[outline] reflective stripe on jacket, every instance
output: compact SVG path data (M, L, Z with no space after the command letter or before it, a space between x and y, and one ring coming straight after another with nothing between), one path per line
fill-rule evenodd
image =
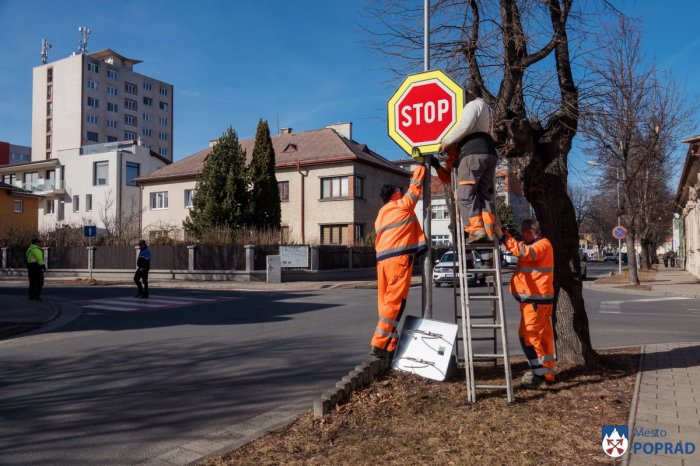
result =
M538 237L531 245L518 241L506 232L503 242L504 246L512 253L519 258L509 286L511 293L517 301L527 303L537 303L550 304L554 302L554 286L553 282L554 274L553 247L547 238Z
M400 199L389 201L380 209L375 222L376 239L375 246L377 261L400 255L418 253L422 252L427 248L426 239L419 221L415 214L414 209L422 191L422 182L426 168L420 165L414 170L407 193Z
M28 248L25 254L26 258L28 264L36 263L40 265L44 265L44 257L43 250L38 246L32 243Z

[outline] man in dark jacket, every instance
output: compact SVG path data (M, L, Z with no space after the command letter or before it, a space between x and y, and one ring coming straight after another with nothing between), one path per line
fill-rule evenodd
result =
M138 288L138 293L135 297L148 298L148 273L150 269L151 257L151 252L147 245L146 240L140 240L138 245L140 249L137 261L137 269L134 277L134 281Z
M33 238L25 254L26 255L29 283L29 287L28 291L30 300L41 300L40 295L44 282L44 272L46 268L43 251L39 245L40 241L38 238Z

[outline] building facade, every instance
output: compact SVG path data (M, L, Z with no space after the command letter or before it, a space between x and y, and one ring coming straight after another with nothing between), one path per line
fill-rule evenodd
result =
M94 53L74 55L33 68L32 133L32 161L55 159L59 151L81 147L88 145L121 141L137 141L167 160L172 161L173 151L173 85L133 71L133 67L142 61L127 58L109 49Z
M407 186L411 174L352 139L351 124L347 123L316 130L295 133L288 129L272 139L276 160L275 172L280 192L283 236L288 242L306 244L356 244L373 232L375 218L382 203L379 197L380 187L386 183ZM210 147L137 180L142 187L144 233L151 238L167 235L178 238L184 238L182 223L187 217L196 188L196 182L212 149ZM240 141L250 163L254 139Z
M8 142L0 141L0 166L12 164L26 163L31 161L31 148L26 146L15 145Z
M689 145L676 196L676 202L678 218L674 218L672 242L672 249L676 249L681 262L687 271L700 278L700 134L681 141Z
M37 213L41 200L41 196L35 194L13 185L8 184L0 181L0 238L6 240L14 236L33 236L37 234L38 230L38 218Z

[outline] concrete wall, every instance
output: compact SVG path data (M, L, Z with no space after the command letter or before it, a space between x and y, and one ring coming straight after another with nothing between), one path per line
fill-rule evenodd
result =
M197 181L193 178L188 180L178 180L167 182L160 184L147 184L143 186L141 205L142 209L142 224L145 237L149 237L150 231L165 230L169 232L168 236L180 239L184 239L184 231L182 225L183 221L189 216L189 208L185 208L185 199L184 194L186 189L194 189ZM156 192L161 192L163 191L168 192L168 209L151 209L150 204L150 194Z

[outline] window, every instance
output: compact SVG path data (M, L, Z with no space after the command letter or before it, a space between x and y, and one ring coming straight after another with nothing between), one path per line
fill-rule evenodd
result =
M321 178L322 186L321 199L327 199L349 197L348 187L349 177L347 176L341 177Z
M161 140L167 141L168 139L168 133L166 132L159 132L158 139Z
M5 184L15 185L16 177L16 175L14 174L6 174L8 175L3 175L2 180L2 182L7 183Z
M169 104L161 101L160 103L159 101L159 106L160 110L165 110L166 112L169 108Z
M86 209L85 207L86 212L91 212L92 210L92 194L87 194L86 197Z
M98 83L94 81L90 80L87 80L86 83L86 87L89 89L93 90L97 90L98 86Z
M52 116L52 111L53 107L52 102L47 102L47 116Z
M443 204L441 205L437 205L433 204L431 211L431 220L445 220L449 219L449 214L448 210L447 205Z
M137 105L136 101L128 99L125 99L125 108L133 110L137 110Z
M87 66L88 71L94 72L95 73L99 73L99 67L97 64L93 63L88 63Z
M160 86L160 94L166 96L168 95L168 89L166 87L162 86Z
M110 112L118 112L118 105L113 103L108 102L107 105L107 110Z
M107 138L107 142L117 142L118 140L119 139L115 136L109 136L108 134Z
M45 203L44 214L47 215L54 214L55 210L55 201L53 200L47 200Z
M152 131L151 129L143 128L142 131L142 135L148 137L152 137Z
M161 229L159 230L150 230L149 233L149 240L152 242L156 241L159 238L167 238L168 236L168 230Z
M99 136L98 138L98 133L90 131L87 131L86 139L89 141L96 142L98 142Z
M363 241L365 234L365 225L363 224L355 224L354 229L354 241L355 243L359 243Z
M99 124L98 123L98 119L96 116L92 115L87 115L86 118L87 123L95 125Z
M137 86L134 84L130 83L126 82L128 83L125 83L125 91L128 93L133 94L137 94Z
M168 154L168 149L164 147L160 147L159 145L159 149L158 151L159 155L163 156L167 156Z
M152 83L148 82L144 82L143 85L143 89L145 90L149 90L149 92L152 88Z
M46 123L46 130L47 132L51 132L52 130L52 120L51 118L47 118Z
M79 212L80 204L80 202L79 195L74 195L72 201L73 208L73 212Z
M354 177L354 184L355 188L354 195L355 198L363 198L364 183L364 179L358 176Z
M13 207L13 211L16 213L22 213L23 211L23 201L21 200L14 200Z
M155 192L150 194L150 208L153 210L164 209L168 209L168 192L167 191L163 192Z
M321 244L347 244L348 236L348 225L345 224L341 225L321 225Z
M153 99L149 97L145 97L144 95L143 100L143 104L150 107L151 106L153 105Z
M184 207L187 208L192 208L193 206L193 199L196 193L196 189L187 189L185 190L184 191Z
M125 131L124 134L124 139L130 141L135 141L137 136L135 132L129 131Z
M137 119L135 116L129 115L125 115L124 117L124 121L126 125L135 126L137 125Z
M152 114L143 112L142 117L145 122L146 121L152 121L153 117Z
M105 161L101 161L99 162L94 162L93 167L93 185L108 185L108 178L109 162Z
M131 162L126 162L126 184L130 186L137 186L137 184L134 180L139 177L140 173L140 164Z
M107 93L110 95L117 96L118 94L118 89L114 87L110 86L107 86Z
M53 78L53 69L51 68L47 68L47 82L50 83L52 82Z
M52 135L47 135L46 138L46 149L51 149L52 141Z
M91 97L87 97L87 105L93 107L97 108L99 105L99 101L97 98Z
M47 99L51 99L52 97L52 89L53 89L52 85L48 85L47 88Z
M107 74L108 78L115 80L118 79L118 72L115 70L107 69ZM115 93L114 95L116 95Z
M107 127L116 129L117 127L117 120L112 120L108 119L107 122Z
M163 126L167 126L168 124L168 119L163 117L160 117L159 120L159 124Z
M433 246L451 246L451 244L450 235L432 235L431 238L431 242Z
M278 182L278 188L280 196L280 201L289 201L289 184L288 180L283 182Z

